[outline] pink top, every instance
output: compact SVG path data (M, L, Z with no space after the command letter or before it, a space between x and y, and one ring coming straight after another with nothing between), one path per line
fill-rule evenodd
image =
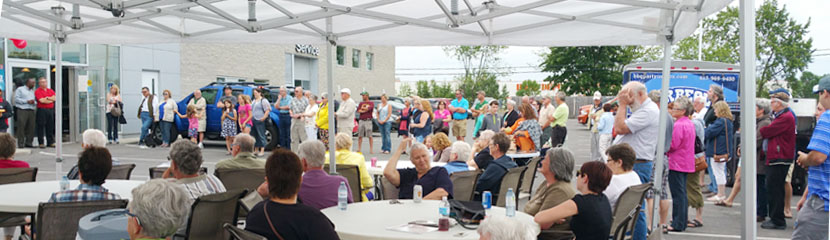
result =
M189 129L198 129L199 123L199 118L194 117L190 117L189 119L188 117L189 125Z
M250 118L247 122L243 122L244 120L248 118L252 109L250 104L246 104L244 105L240 105L238 108L239 122L240 120L241 125L248 124L252 124L252 120Z
M451 114L449 110L445 109L443 111L441 110L436 110L434 111L435 119L450 119ZM447 122L443 122L443 123L445 127L449 127L449 123Z
M666 155L668 156L669 168L671 170L679 172L692 173L695 171L695 162L694 153L695 129L694 124L690 121L688 117L684 116L675 121L673 128L671 145L669 150Z

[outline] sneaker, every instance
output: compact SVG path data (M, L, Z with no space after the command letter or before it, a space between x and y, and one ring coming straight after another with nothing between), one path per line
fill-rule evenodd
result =
M204 147L203 143L199 143L198 146L200 149L203 149Z
M715 195L716 196L713 196L709 198L707 198L707 201L718 202L722 200L725 200L719 196Z
M109 145L113 144L113 142L114 141L110 140L108 142Z
M38 147L42 149L45 148L46 148L46 146L42 144L39 144Z
M146 149L149 148L145 145L139 145L139 148L142 149Z
M57 147L56 146L56 144L54 143L50 144L49 143L48 147L53 148Z
M782 230L786 229L786 225L778 225L772 222L772 220L768 220L761 224L761 228L766 229Z

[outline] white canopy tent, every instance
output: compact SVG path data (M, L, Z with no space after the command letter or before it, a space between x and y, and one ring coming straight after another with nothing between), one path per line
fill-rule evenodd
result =
M328 52L328 90L334 92L332 65L334 55L330 48L335 45L395 45L399 46L438 45L588 46L609 45L661 45L665 48L661 111L666 111L672 43L693 33L701 19L724 8L731 0L461 0L247 0L64 0L1 0L3 5L0 21L0 36L54 42L57 49L57 78L61 77L61 43L98 43L115 44L193 42L217 42L294 44L299 43L326 44ZM740 49L742 66L741 89L742 127L754 130L755 60L754 47ZM754 0L741 0L741 46L754 46ZM742 238L755 239L755 191L744 191L743 226ZM743 161L745 189L755 189L755 171L753 161ZM755 131L741 131L742 146L754 150ZM663 152L667 120L665 114L661 114L658 152ZM57 173L61 172L61 144L57 143ZM662 156L658 156L655 172L662 172ZM754 151L745 151L743 158L755 159ZM62 87L59 78L55 83L59 100ZM330 143L334 144L334 133L331 127ZM661 178L657 177L654 186L660 186ZM61 129L61 121L56 121L56 129ZM329 114L330 122L334 122L334 114ZM332 173L336 167L331 163Z

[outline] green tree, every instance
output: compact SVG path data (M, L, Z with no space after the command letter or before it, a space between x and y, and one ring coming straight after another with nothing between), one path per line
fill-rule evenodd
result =
M410 96L414 93L410 85L408 84L402 83L399 90L398 91L398 96L406 97Z
M432 96L431 90L428 82L423 80L419 80L416 84L416 95L422 98L431 98Z
M598 47L551 47L549 52L543 55L544 60L540 65L545 73L549 71L550 75L544 79L552 84L561 84L561 90L569 95L580 94L589 95L598 90L604 95L614 95L619 91L622 80L622 70L625 65L640 59L646 60L654 58L659 55L660 50L655 48L647 48L631 46L602 46Z
M431 97L438 98L453 98L454 96L454 90L451 85L451 84L446 82L439 84L434 80L431 80L429 84L431 91L432 89L431 96Z
M484 91L486 96L501 99L505 98L507 94L506 88L500 91L498 81L498 77L504 74L497 71L496 67L501 59L497 55L508 47L502 46L452 46L443 48L446 54L461 62L465 70L464 75L455 78L458 88L461 89L465 97L470 101L475 97L477 91Z
M795 83L801 80L795 76L805 69L812 60L813 47L811 38L807 36L810 20L803 24L799 23L789 16L786 6L779 8L777 0L765 0L756 13L756 56L757 66L756 81L757 96L766 96L769 85L782 85L783 80L789 87L806 85ZM702 60L738 64L739 60L739 35L738 8L729 6L727 9L718 13L715 17L704 19L702 27L703 33L702 37L703 43ZM698 44L698 33L680 41L675 52L675 58L682 59L697 60Z
M804 71L806 72L802 72L800 79L796 81L787 81L792 83L790 86L792 90L793 97L798 98L815 98L818 96L813 93L813 86L816 85L823 76L817 75L809 71Z
M517 96L535 96L539 94L540 92L540 86L536 81L532 80L526 80L521 83L519 88L520 88L516 93Z

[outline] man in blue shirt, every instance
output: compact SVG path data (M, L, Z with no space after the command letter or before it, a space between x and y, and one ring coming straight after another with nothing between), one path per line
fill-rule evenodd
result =
M801 199L797 205L798 212L795 230L792 235L792 239L828 239L828 210L830 210L830 161L827 160L830 153L830 112L825 111L821 116L815 128L810 142L807 148L810 150L809 154L798 152L799 156L796 162L801 166L808 169L808 174L807 189L803 194ZM830 105L830 76L824 76L813 89L815 93L819 94L819 102L826 110Z
M293 97L287 94L287 90L283 85L279 90L278 100L275 104L275 108L278 109L279 115L279 140L278 142L281 147L286 148L290 148L290 144L291 140L290 136L291 122L290 108Z
M475 201L481 201L481 193L488 191L495 193L500 191L502 179L509 169L514 168L519 166L513 161L513 159L505 155L506 152L510 146L511 142L510 138L504 133L497 133L492 139L489 146L490 152L494 159L479 178L476 185L476 193ZM491 201L497 202L495 196Z
M457 141L463 141L467 131L466 128L466 121L468 113L469 106L469 102L463 97L462 90L459 89L455 91L456 99L452 99L449 109L452 114L453 121L451 126L452 134L456 137Z
M449 174L456 172L469 171L469 167L466 162L471 156L471 149L470 145L462 141L457 141L452 144L451 149L451 154L449 162L444 166Z

